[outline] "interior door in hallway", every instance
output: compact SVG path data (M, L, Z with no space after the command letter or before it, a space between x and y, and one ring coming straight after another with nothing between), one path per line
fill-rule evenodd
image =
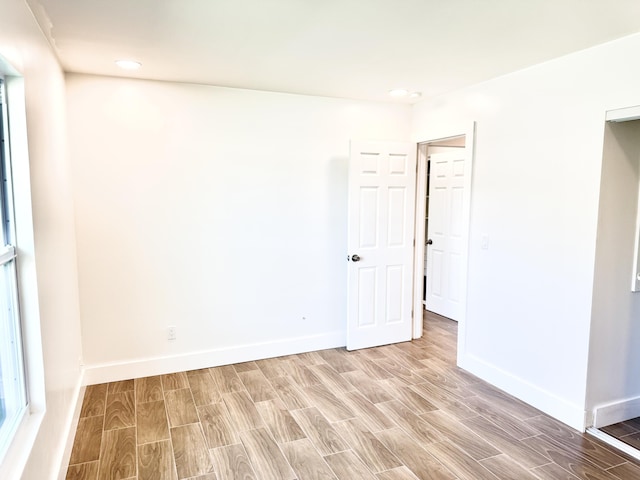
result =
M465 216L464 211L468 193L464 176L469 174L465 162L466 157L464 149L457 149L456 151L430 154L430 175L427 244L427 277L425 309L457 321L461 319L464 313L464 273L462 269L465 268Z
M413 256L416 168L416 144L389 142L352 142L349 167L348 262L348 289L347 350L364 348L410 340L412 336L412 306Z

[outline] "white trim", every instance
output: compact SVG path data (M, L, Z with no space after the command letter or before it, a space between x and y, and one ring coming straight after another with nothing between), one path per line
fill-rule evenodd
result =
M82 370L72 394L71 407L69 414L65 423L64 433L62 437L66 439L59 464L60 468L58 476L58 480L65 480L71 455L77 427L79 420L86 388L84 385L84 370Z
M621 441L593 427L590 427L585 431L589 434L595 437L613 447L619 450L637 460L640 460L640 451L639 451L628 444Z
M633 106L624 108L609 110L606 113L605 121L618 122L623 122L636 120L640 119L640 106Z
M593 411L594 418L593 425L596 428L600 428L634 418L640 417L640 396L631 398L595 407Z
M84 384L88 385L177 372L219 366L281 356L345 346L346 335L345 331L337 331L331 333L286 339L265 343L251 344L157 357L146 358L120 362L89 365L85 366Z
M413 309L414 313L413 326L413 339L421 338L423 333L423 313L424 309L423 298L424 257L425 253L425 249L424 240L426 236L425 228L426 206L425 198L427 191L426 178L427 160L427 144L421 143L417 145L417 167L416 196L414 238L415 243L414 252L414 296Z
M587 425L587 413L581 406L571 403L512 374L507 372L472 355L466 354L462 356L458 355L458 362L459 366L482 379L556 419L579 431L584 431Z
M419 137L417 144L421 145L440 141L450 138L465 137L465 163L468 167L468 175L465 175L465 189L468 193L467 201L464 207L465 227L463 234L466 243L462 250L466 253L462 296L465 300L464 313L458 321L458 338L457 345L458 365L460 365L460 357L466 353L466 309L469 248L472 196L472 182L474 166L476 135L476 121L471 121L446 131L439 132L439 134L430 138ZM421 250L422 254L421 262L424 262L424 246L418 247L417 242L414 251L414 338L422 337L423 321L423 316L416 313L423 312L424 308L422 300L422 290L419 286L423 281L417 281L417 274L423 275L421 270L416 270L417 261L415 257ZM426 179L417 178L416 199L420 194L423 198L426 194ZM421 231L424 239L424 214L421 227L416 224L416 240ZM418 163L420 163L420 148L419 150Z

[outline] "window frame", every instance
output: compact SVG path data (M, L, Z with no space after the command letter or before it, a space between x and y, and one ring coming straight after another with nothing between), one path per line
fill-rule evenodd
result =
M25 413L19 424L3 458L0 458L0 478L21 478L31 454L45 417L47 403L46 398L45 371L36 266L34 227L32 205L30 162L27 133L27 103L24 77L0 54L0 76L4 76L4 92L7 109L8 134L11 142L11 172L13 183L13 214L15 218L15 243L18 254L16 266L19 296L18 300L22 321L22 343L26 386L29 403Z
M9 352L3 351L0 359L5 361L5 369L0 370L5 373L10 372L15 378L11 381L5 381L3 388L13 386L14 390L11 399L4 395L10 416L3 419L0 425L0 463L6 455L29 408L29 395L27 385L26 363L23 340L23 326L20 311L17 249L15 245L16 233L11 162L11 142L9 130L8 102L4 75L0 74L0 233L3 243L0 248L0 275L5 275L6 297L0 302L7 310L3 313L8 316L7 331L12 339L13 349Z

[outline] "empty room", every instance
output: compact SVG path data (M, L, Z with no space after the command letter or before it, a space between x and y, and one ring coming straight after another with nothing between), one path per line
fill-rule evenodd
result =
M304 480L309 479L640 479L640 129L640 4L635 0L440 1L436 0L264 0L0 0L0 224L2 228L0 318L0 479Z

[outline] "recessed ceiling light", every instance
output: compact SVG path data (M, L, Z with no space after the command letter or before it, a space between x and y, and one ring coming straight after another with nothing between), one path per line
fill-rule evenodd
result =
M394 97L401 97L405 96L409 94L409 91L405 89L393 89L388 92L389 94L390 95Z
M420 92L412 92L409 96L412 98L420 98L422 95L422 93Z
M118 60L114 62L116 63L116 65L121 68L127 70L135 70L139 69L142 65L141 63L136 61L130 60Z

